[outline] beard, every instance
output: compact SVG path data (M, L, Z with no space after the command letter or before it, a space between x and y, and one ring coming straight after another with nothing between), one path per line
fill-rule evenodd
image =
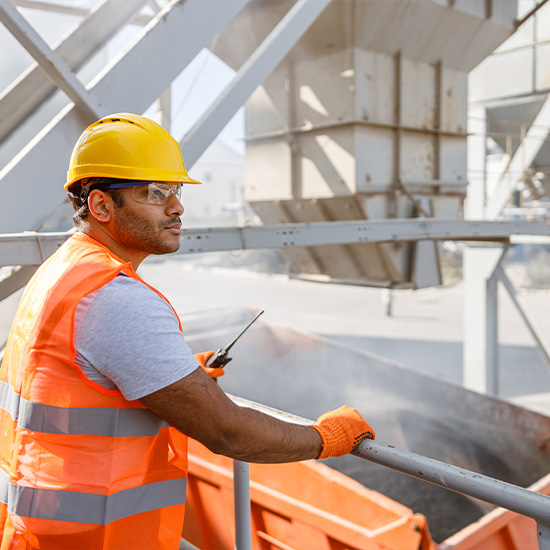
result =
M179 237L166 231L166 227L172 225L181 221L179 217L171 217L161 222L150 219L149 217L141 216L137 212L133 212L126 203L124 206L117 209L116 223L114 227L118 241L127 247L150 254L160 255L174 252L178 250L180 246Z

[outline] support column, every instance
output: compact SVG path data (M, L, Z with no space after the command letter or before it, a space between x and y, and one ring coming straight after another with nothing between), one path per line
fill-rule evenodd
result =
M464 386L470 389L485 393L498 394L498 323L497 278L495 274L495 269L503 256L503 248L483 245L469 245L464 252L464 280L465 302L464 330L463 379Z
M502 253L502 247L491 247L473 244L465 247L463 259L464 304L463 383L465 387L484 393L498 394L497 366L498 362L498 322L497 285L494 270ZM465 218L480 220L485 218L486 190L486 111L484 107L478 107L469 110L468 131L468 187L465 208Z
M468 133L467 144L468 166L468 181L467 196L464 217L467 219L484 219L487 187L486 158L486 109L483 107L474 107L469 110L468 115Z

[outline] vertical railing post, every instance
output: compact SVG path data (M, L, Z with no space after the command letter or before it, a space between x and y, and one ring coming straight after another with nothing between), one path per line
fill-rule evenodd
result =
M539 546L539 550L550 550L550 527L539 522L537 524L537 533Z
M233 460L234 484L235 529L235 546L236 550L251 550L251 515L250 496L249 473L249 464L238 460Z

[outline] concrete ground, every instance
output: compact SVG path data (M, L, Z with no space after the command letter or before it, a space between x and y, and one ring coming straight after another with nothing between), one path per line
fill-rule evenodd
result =
M250 305L265 309L263 319L267 322L283 323L298 329L313 332L394 360L412 367L458 382L462 381L462 357L464 288L462 284L414 291L404 290L394 292L392 316L386 316L381 289L355 286L333 285L291 279L281 275L272 276L235 269L206 268L173 258L162 261L154 260L145 262L139 270L142 277L164 293L180 314L233 305ZM500 349L499 394L507 399L522 396L523 403L550 412L550 371L545 367L532 338L505 291L501 289L499 297L499 333ZM550 290L521 292L529 310L544 334L550 334Z

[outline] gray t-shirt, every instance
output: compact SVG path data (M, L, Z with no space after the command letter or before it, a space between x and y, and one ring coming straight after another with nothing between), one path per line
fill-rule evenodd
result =
M190 349L184 340L175 314L170 305L155 292L141 282L121 274L106 285L82 299L76 309L74 343L77 351L75 361L89 379L109 389L119 389L127 400L139 399L171 384L190 374L199 366Z

